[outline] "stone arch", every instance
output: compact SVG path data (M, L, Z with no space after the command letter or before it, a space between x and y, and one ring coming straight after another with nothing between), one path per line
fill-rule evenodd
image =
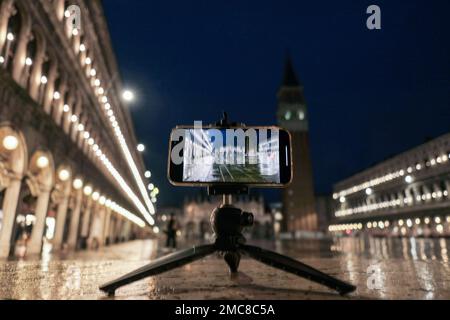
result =
M25 173L28 165L28 151L26 142L24 136L20 131L16 130L7 124L2 124L4 125L0 125L0 143L1 141L0 150L0 158L3 168L7 169L13 174L20 179ZM5 139L14 144L14 139L16 139L17 146L12 151L10 146L9 150L5 144L9 143Z
M0 207L1 211L0 222L1 226L0 233L0 257L7 257L11 251L11 237L15 223L17 207L22 183L22 178L25 174L27 169L28 149L24 136L20 131L15 129L7 123L0 124L0 184L1 200Z

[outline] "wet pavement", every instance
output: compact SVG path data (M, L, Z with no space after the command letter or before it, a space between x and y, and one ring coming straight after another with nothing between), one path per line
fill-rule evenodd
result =
M237 280L230 279L226 264L216 254L172 271L131 284L117 290L115 299L450 299L450 274L449 257L450 239L382 238L342 238L333 240L302 240L252 243L291 256L325 272L357 285L357 291L347 296L343 297L324 287L264 265L248 258L243 258L240 267L241 273ZM96 251L86 251L63 255L44 254L42 259L29 259L17 261L0 261L0 299L112 299L97 289L99 285L145 264L156 257L167 253L160 249L156 240L129 242L106 247Z

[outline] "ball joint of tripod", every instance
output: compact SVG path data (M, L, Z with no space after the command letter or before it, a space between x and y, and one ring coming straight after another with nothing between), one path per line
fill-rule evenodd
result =
M231 236L240 235L244 227L248 227L252 226L254 221L254 217L252 213L242 211L242 210L237 208L230 205L224 205L212 211L211 218L211 225L214 232L216 236Z

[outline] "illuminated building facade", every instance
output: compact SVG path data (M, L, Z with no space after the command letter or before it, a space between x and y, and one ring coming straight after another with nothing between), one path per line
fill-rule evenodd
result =
M450 200L449 196L450 188L450 134L446 134L393 157L338 183L334 187L333 197L335 201L335 223L329 227L329 231L349 234L361 231L381 235L416 236L450 236Z
M301 231L317 231L318 227L318 221L315 206L313 175L309 149L309 137L308 116L307 109L303 93L303 86L298 80L295 74L290 57L286 62L283 81L282 85L278 92L278 109L277 113L278 121L278 125L290 131L292 138L292 154L294 170L293 175L293 179L291 185L283 190L282 195L283 211L282 230L290 232Z
M98 245L129 237L133 234L145 232L146 226L154 224L152 216L155 210L146 190L144 175L145 169L141 155L135 150L137 144L130 115L120 100L121 84L117 66L100 1L27 0L0 0L0 257L5 257L14 252L19 244L26 248L27 254L39 254L45 245L57 250L64 246L74 248L82 241ZM80 26L74 27L73 21L75 12L66 9L75 4L80 10Z

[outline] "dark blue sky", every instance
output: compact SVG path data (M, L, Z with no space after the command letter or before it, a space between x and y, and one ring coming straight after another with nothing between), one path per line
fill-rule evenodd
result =
M330 192L332 184L387 157L422 143L426 137L433 137L450 131L450 26L449 22L450 0L357 1L353 0L317 1L260 0L256 1L229 0L225 1L105 0L104 7L124 83L137 91L137 101L131 109L138 137L148 147L145 156L147 165L154 174L154 182L161 188L160 205L177 203L187 190L171 187L166 178L167 149L169 132L176 124L193 124L193 120L215 121L223 109L228 110L231 118L252 125L275 124L276 93L281 81L283 64L286 48L290 51L297 74L303 83L310 116L310 136L316 189L319 193ZM366 7L371 4L380 5L382 13L382 30L370 31L366 28Z

